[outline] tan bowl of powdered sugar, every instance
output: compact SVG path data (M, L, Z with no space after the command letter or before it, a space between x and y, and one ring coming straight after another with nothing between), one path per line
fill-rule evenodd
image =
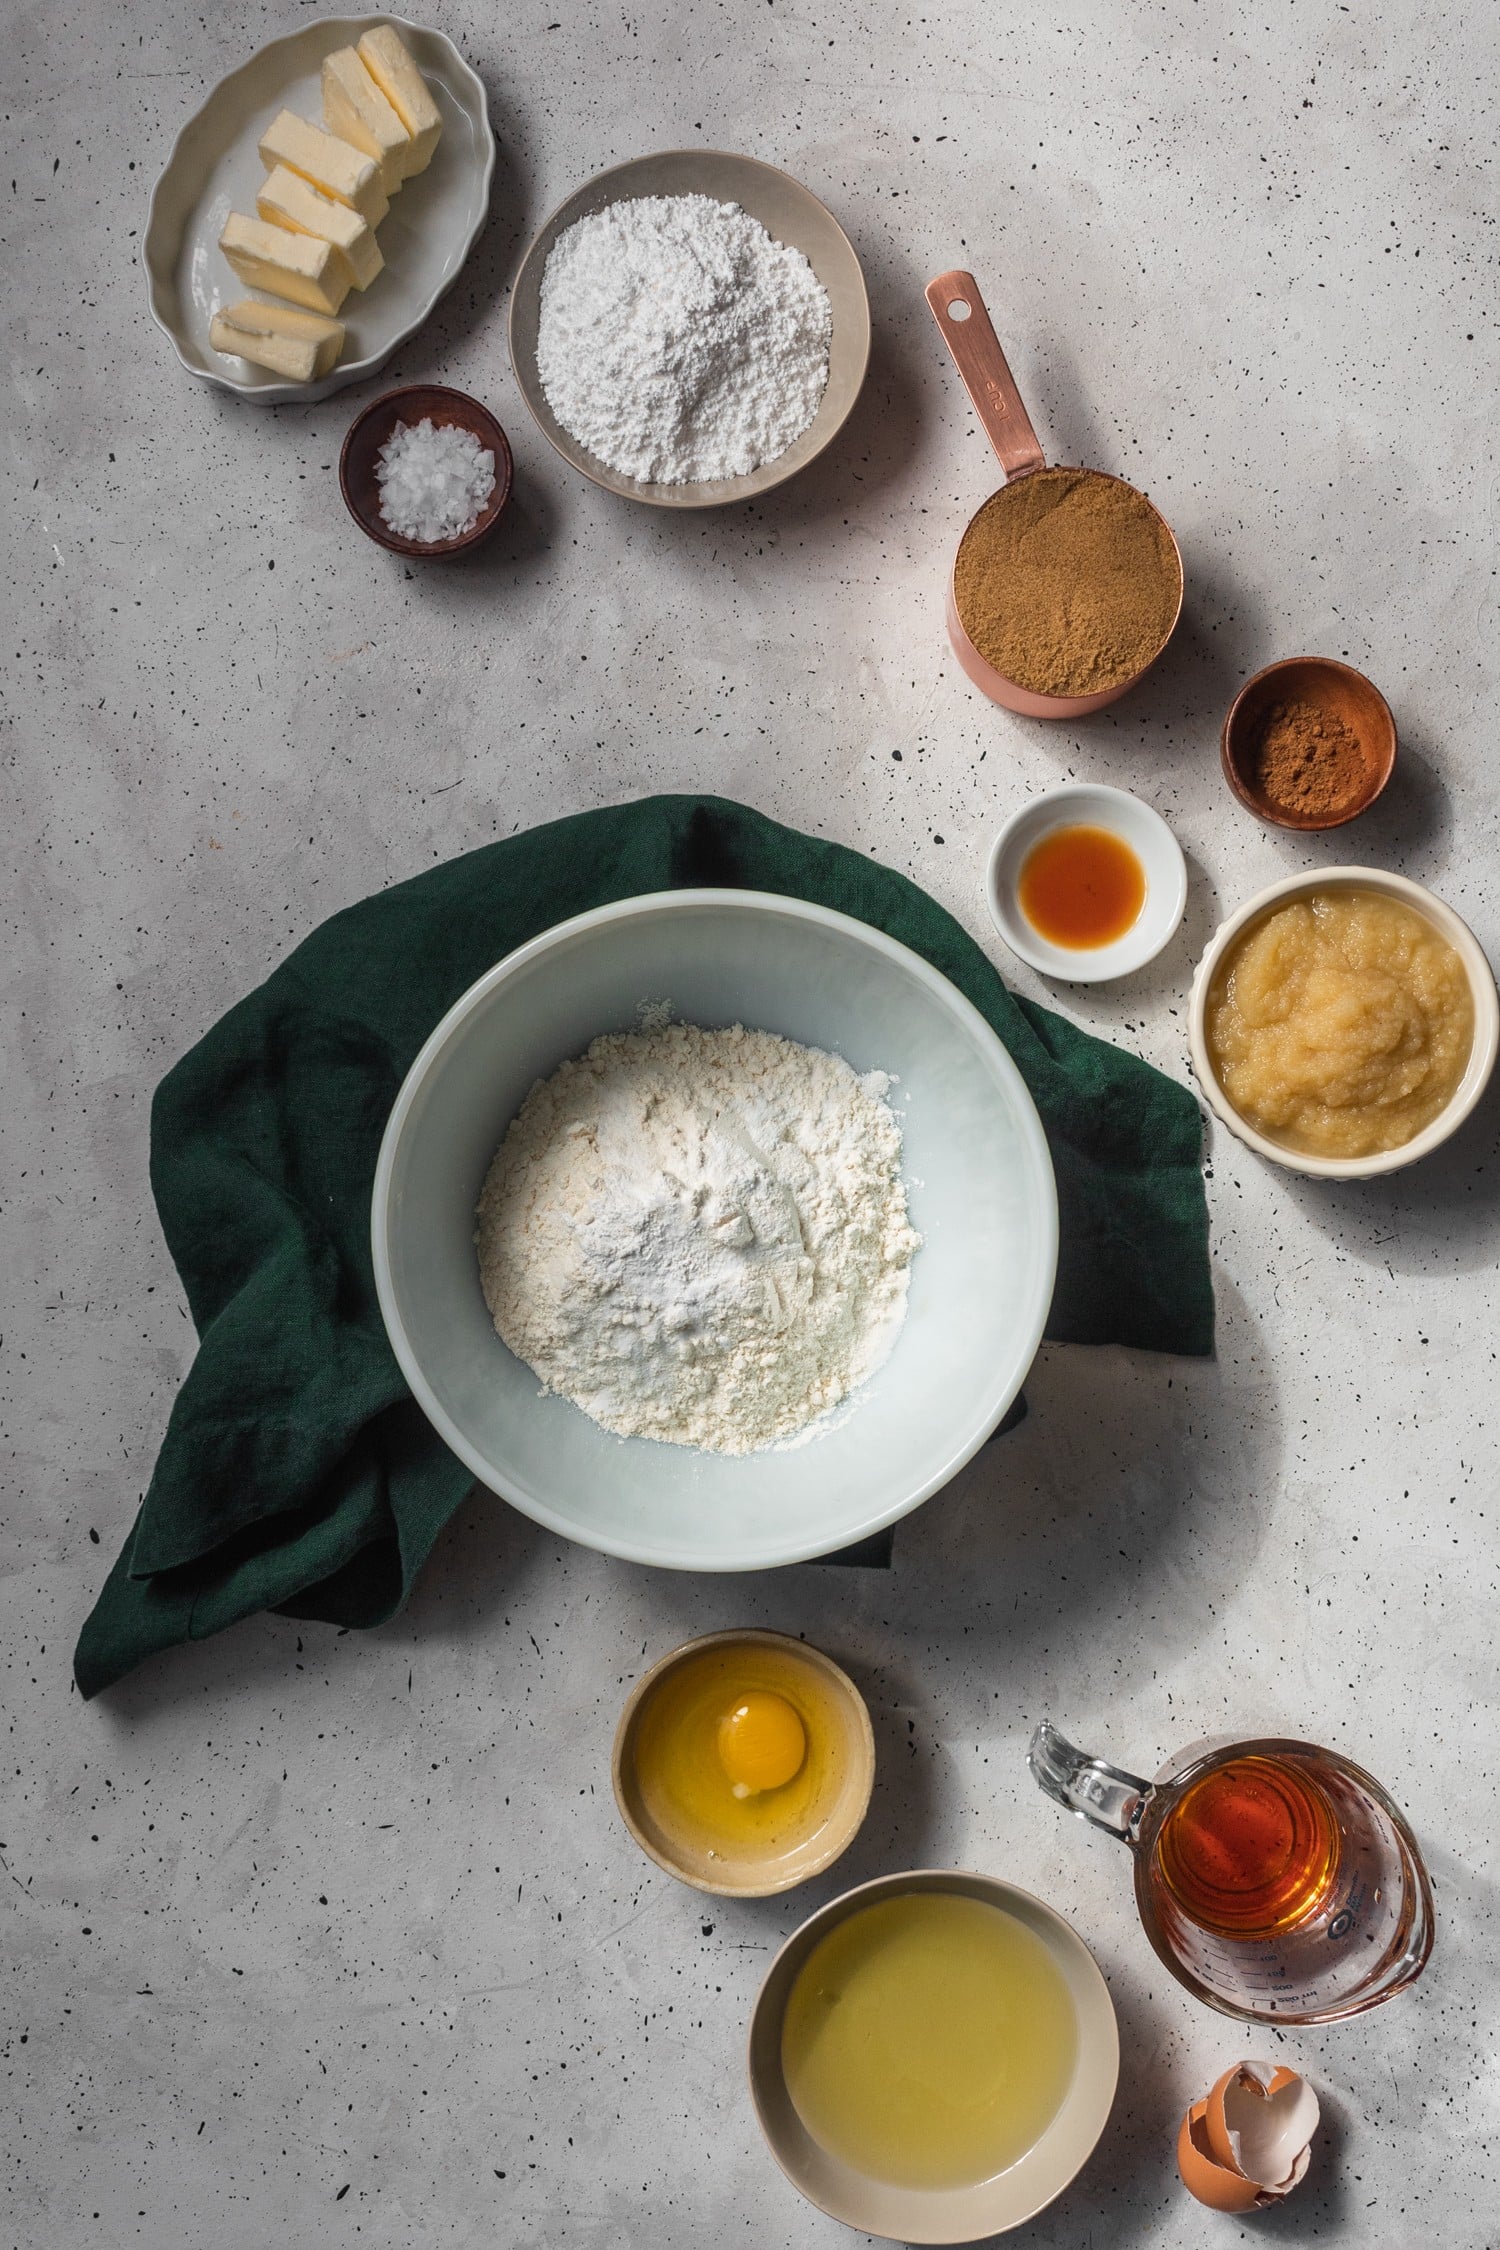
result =
M832 213L798 181L759 160L716 151L673 150L634 160L596 176L554 210L526 254L511 297L510 346L518 387L548 440L581 473L613 492L659 507L698 508L751 499L800 472L830 444L850 414L864 381L870 350L869 308L858 258Z

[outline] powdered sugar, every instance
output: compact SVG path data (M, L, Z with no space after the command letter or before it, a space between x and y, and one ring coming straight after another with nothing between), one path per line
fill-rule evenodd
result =
M743 475L784 452L814 418L827 383L831 309L827 294L801 252L780 244L740 207L697 194L622 202L578 221L559 237L548 258L541 287L537 364L546 399L565 430L610 467L641 480L671 484Z
M865 1380L889 1353L905 1312L910 1262L920 1240L909 1226L900 1169L901 1137L879 1072L860 1079L844 1060L768 1033L675 1025L604 1037L530 1093L491 1166L479 1201L477 1241L485 1296L501 1337L542 1379L608 1429L736 1455L795 1437Z

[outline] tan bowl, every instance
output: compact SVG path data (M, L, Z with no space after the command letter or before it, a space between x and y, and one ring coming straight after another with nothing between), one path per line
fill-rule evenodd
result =
M676 149L638 158L596 175L553 210L527 251L514 283L509 320L510 353L518 387L539 427L558 453L589 480L618 495L661 508L696 509L747 501L773 489L804 469L831 443L853 409L867 373L871 335L869 307L859 260L846 235L823 203L791 176L754 158L712 150ZM784 452L745 476L680 484L649 483L620 474L589 452L557 422L543 392L536 361L542 275L554 242L570 225L619 201L697 193L737 204L777 240L804 253L831 301L832 323L827 387L813 422Z
M1242 689L1225 717L1221 737L1221 765L1232 792L1245 807L1266 823L1297 831L1321 831L1347 823L1369 808L1384 790L1393 772L1398 751L1395 721L1386 700L1364 674L1336 660L1314 657L1283 659L1253 676ZM1254 777L1252 762L1258 728L1269 707L1286 699L1305 702L1342 721L1359 740L1366 769L1365 786L1337 816L1300 814L1265 793Z
M1500 1006L1493 972L1477 939L1459 916L1431 892L1399 875L1376 869L1346 866L1305 872L1264 888L1219 926L1197 966L1190 998L1189 1037L1193 1065L1201 1090L1217 1117L1245 1144L1270 1161L1307 1176L1331 1179L1365 1179L1389 1174L1423 1158L1449 1138L1476 1107L1492 1075L1500 1045ZM1421 1132L1396 1149L1356 1158L1326 1158L1285 1147L1260 1133L1232 1106L1214 1070L1206 1039L1206 1007L1211 984L1225 953L1249 925L1287 902L1332 889L1355 888L1389 895L1423 916L1454 949L1466 968L1474 1007L1474 1040L1466 1070L1448 1106Z
M911 2244L964 2244L1018 2227L1046 2207L1072 2182L1095 2148L1110 2114L1118 2079L1119 2034L1109 1990L1090 1951L1068 1922L1029 1892L980 1873L920 1870L886 1876L845 1893L818 1911L792 1935L771 1966L755 2005L749 2032L748 2065L752 2098L770 2151L793 2186L820 2210L854 2229ZM782 2018L794 1980L814 1946L834 1926L865 1905L917 1890L935 1890L974 1898L1009 1912L1045 1943L1071 1994L1078 2018L1079 2057L1061 2109L1041 2137L1017 2163L987 2181L956 2189L914 2189L891 2185L855 2171L824 2149L805 2129L787 2090L781 2063Z
M805 1643L774 1632L746 1628L702 1636L676 1648L639 1679L622 1711L613 1745L612 1780L616 1804L627 1829L645 1854L674 1878L702 1891L721 1896L756 1897L783 1893L826 1869L846 1850L864 1821L872 1792L875 1764L873 1733L865 1701L849 1676L826 1655ZM830 1689L843 1723L843 1780L828 1819L800 1845L776 1859L730 1857L687 1849L661 1830L643 1800L634 1763L640 1719L652 1695L670 1673L708 1649L729 1651L745 1646L773 1647L800 1663Z

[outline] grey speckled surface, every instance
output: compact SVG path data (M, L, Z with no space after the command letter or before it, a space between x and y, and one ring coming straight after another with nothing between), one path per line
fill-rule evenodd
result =
M320 916L375 887L543 816L655 787L722 789L908 868L984 937L978 870L993 827L1022 794L1072 772L1138 785L1174 822L1193 864L1185 935L1129 988L1061 996L1069 1012L1180 1074L1189 963L1220 909L1290 866L1368 856L1434 883L1498 950L1495 756L1494 13L1480 7L1092 0L1048 17L1014 4L605 7L431 5L491 83L502 154L494 223L457 290L391 373L453 380L493 404L517 447L517 499L505 530L468 568L411 571L350 534L333 468L357 396L268 414L191 384L149 323L135 254L149 181L206 86L297 11L66 0L7 11L5 848L4 1651L4 2243L263 2248L269 2241L836 2249L843 2231L799 2203L760 2150L740 2079L742 2026L769 1949L812 1900L707 1909L637 1858L608 1805L607 1739L628 1680L677 1637L741 1618L807 1630L868 1688L882 1759L874 1816L837 1880L923 1860L1002 1870L1074 1914L1111 1978L1127 2050L1119 2108L1087 2174L1022 2240L1065 2249L1250 2239L1185 2201L1170 2162L1181 2107L1255 2038L1195 2008L1157 1969L1133 1920L1125 1855L1057 1814L1023 1779L1022 1745L1037 1714L1140 1766L1205 1730L1270 1726L1334 1739L1386 1778L1431 1846L1440 1952L1417 1993L1356 2025L1269 2043L1315 2072L1329 2121L1306 2189L1255 2237L1394 2250L1498 2241L1494 1817L1480 1778L1494 1745L1496 1109L1420 1172L1365 1192L1298 1185L1215 1136L1212 1192L1223 1351L1211 1367L1057 1349L1033 1372L1030 1421L903 1530L894 1571L693 1583L565 1551L496 1504L469 1506L401 1619L369 1636L266 1620L163 1662L88 1709L70 1690L71 1640L142 1489L192 1339L145 1187L148 1095L162 1068ZM505 289L529 228L589 171L651 146L700 139L785 162L833 204L866 260L878 336L871 385L844 444L756 512L667 520L612 503L562 469L523 417L505 361ZM1179 640L1144 691L1084 729L1042 732L980 703L942 644L941 581L958 529L996 477L921 302L921 284L954 261L976 266L1047 444L1145 483L1182 537L1190 591ZM1404 766L1386 806L1340 840L1302 845L1251 826L1217 777L1216 726L1236 682L1262 661L1309 647L1368 664L1397 707Z

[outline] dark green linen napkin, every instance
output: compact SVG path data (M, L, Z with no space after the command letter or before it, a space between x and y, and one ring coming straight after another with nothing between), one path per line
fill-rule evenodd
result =
M392 1616L473 1480L435 1435L406 1389L379 1319L369 1247L370 1192L383 1126L408 1067L440 1016L494 962L550 926L588 908L640 893L692 885L752 888L808 898L868 922L925 956L978 1007L1006 1043L1038 1105L1056 1169L1062 1240L1048 1337L1207 1355L1214 1339L1199 1113L1192 1095L1148 1066L1009 992L984 954L945 911L902 875L724 799L666 796L578 815L467 854L333 916L166 1075L152 1105L151 1178L161 1220L200 1339L133 1530L81 1635L74 1664L81 1691L91 1697L159 1648L210 1634L261 1610L370 1627Z

